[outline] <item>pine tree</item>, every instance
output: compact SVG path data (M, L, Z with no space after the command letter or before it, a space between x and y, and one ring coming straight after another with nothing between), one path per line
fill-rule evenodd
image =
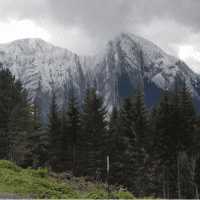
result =
M27 109L27 103L26 96L28 96L29 95L25 92L27 91L23 91L21 95L22 101L22 103L20 103L18 109L17 108L19 124L16 128L15 126L15 131L18 132L22 133L24 135L20 138L18 138L19 140L20 147L16 152L16 156L19 156L20 158L20 162L27 156L32 154L28 148L27 150L27 145L29 145L29 136L30 136L32 131L30 117L29 112ZM22 150L19 152L20 148ZM17 89L16 90L17 92ZM26 133L28 134L25 134ZM19 165L19 162L18 163Z
M33 166L33 168L37 169L37 166L43 166L44 162L47 161L47 156L44 156L44 152L41 147L45 147L44 143L45 142L41 140L40 137L44 136L45 132L41 130L43 120L39 117L40 109L37 103L35 101L32 103L28 103L29 109L29 115L30 113L32 131L30 132L33 132L32 137L30 134L29 138L30 144L26 147L33 150L31 150L31 151L34 156L35 157L31 157L30 154L24 161L22 165L24 169L28 167Z
M28 148L27 150L28 140L28 131L24 130L22 129L24 128L19 128L19 125L16 129L16 124L23 124L23 122L25 122L23 118L15 120L12 119L11 122L14 122L14 129L11 123L9 126L9 136L11 136L12 141L10 144L11 146L12 158L18 166L22 163L24 158L28 155L31 154L29 150ZM17 116L27 115L27 113L25 109L23 108L18 108L18 111Z
M32 146L34 149L32 152L35 154L38 159L37 160L33 160L33 167L36 169L37 166L40 166L40 161L43 160L44 162L44 157L40 157L42 156L38 153L41 151L41 144L44 142L40 141L40 139L41 136L44 136L44 131L42 131L42 121L44 120L39 117L39 112L40 114L41 110L38 105L35 101L31 104L28 105L31 107L31 112L32 124L34 133L32 137L30 137L31 142ZM29 160L28 162L31 164L31 163ZM32 113L33 111L33 115ZM38 142L39 140L39 144ZM33 145L34 144L36 145Z
M59 164L61 167L61 172L62 170L67 171L71 171L73 166L73 159L74 153L72 147L70 134L68 126L69 121L68 120L68 116L67 118L66 112L62 111L62 113L59 117L62 123L61 127L61 140L60 147L62 151L62 152L59 156Z
M1 136L1 141L0 141L2 145L1 146L1 156L4 156L0 159L5 158L9 159L8 158L8 152L10 151L9 147L10 141L6 136L6 133L8 133L8 126L10 121L9 111L13 110L14 104L13 99L16 99L13 94L13 88L12 83L14 80L14 79L8 69L7 70L3 69L2 63L0 63L1 70L0 75L0 92L1 110L1 118L0 122Z
M169 169L172 174L174 174L174 170L172 170L172 166L177 166L177 150L176 148L179 142L180 142L179 139L181 134L180 129L180 122L181 124L180 117L180 97L178 94L180 90L180 88L175 88L174 92L172 96L171 102L172 102L171 108L171 112L169 122L170 126L168 130L168 136L169 134L171 138L173 138L171 142L170 141L171 147L171 155L173 155L173 162L171 159L171 168ZM173 181L171 184L172 187L174 192L172 193L174 193L176 189L175 188L175 182ZM169 195L169 187L167 192L167 195ZM173 177L172 180L174 180L174 175Z
M13 116L11 117L10 118L6 131L7 132L1 131L4 133L4 137L3 138L6 142L7 143L6 148L2 149L3 150L5 151L7 149L7 156L5 158L13 162L14 159L15 163L18 163L18 160L21 159L21 153L20 155L18 151L17 154L17 158L15 154L14 154L16 149L19 149L19 142L21 138L22 135L18 132L20 131L16 131L16 125L21 123L18 117L19 116L16 110L20 108L18 107L19 106L15 107L14 111L9 114ZM8 114L8 111L7 112Z
M130 92L127 97L124 100L124 104L123 102L122 108L119 112L119 121L118 119L120 136L122 140L121 141L125 146L123 154L118 156L118 164L119 168L115 174L112 175L119 180L121 180L117 183L123 185L123 187L127 187L129 190L129 187L132 191L135 190L134 186L131 180L130 179L134 180L136 171L137 171L139 163L135 160L134 159L135 163L131 164L130 158L128 155L128 150L130 146L135 146L136 133L134 132L133 131L131 127L134 115L132 114L133 106L133 101L130 96ZM136 155L137 157L137 152Z
M142 191L145 188L145 184L147 183L147 177L144 173L144 170L148 171L147 165L143 163L145 163L148 157L148 151L150 151L151 142L151 138L148 121L148 118L147 113L148 115L147 107L144 107L145 103L144 101L144 97L141 92L141 89L139 88L139 84L137 84L136 93L134 96L133 108L132 111L133 115L132 119L133 119L132 123L131 128L135 136L135 143L134 147L131 143L130 147L127 152L132 163L138 163L138 167L134 178L131 177L133 184L135 188L135 191L137 191L137 197L141 199ZM136 162L134 161L137 160ZM142 188L143 185L143 189Z
M148 153L148 158L145 164L146 164L146 168L149 168L149 174L147 170L147 173L146 173L148 177L146 181L146 187L144 191L144 195L147 196L151 196L153 192L154 193L157 193L158 189L157 188L158 184L159 186L161 185L158 180L160 178L158 177L163 171L163 169L158 166L160 160L155 161L155 154L154 149L157 144L157 140L155 136L155 132L157 131L157 120L159 119L160 113L159 115L160 109L160 108L157 101L149 111L148 120L148 125L150 129L149 131L149 135L151 135L151 138L150 143L148 149L146 146L146 150Z
M7 143L6 139L5 139L3 134L2 131L5 130L6 127L4 121L4 116L6 115L6 111L2 102L0 100L0 124L1 128L0 141L0 159L3 159L7 157L7 151L8 153L7 147ZM0 91L0 96L1 94L1 89Z
M75 98L73 93L72 93L69 99L70 99L71 103L69 103L69 105L67 115L69 117L69 121L70 127L69 125L70 133L71 138L70 136L70 138L73 144L74 145L70 147L73 147L74 153L74 162L73 166L75 169L75 148L77 144L78 133L80 132L81 128L81 123L80 125L81 121L80 118L81 118L79 109L76 107L74 106L79 104L77 103L75 103L76 98Z
M195 178L196 172L195 174L196 164L196 160L200 157L198 156L192 155L192 156L190 159L187 155L184 150L184 152L181 153L179 157L180 166L181 182L181 191L182 197L186 198L195 197L196 193L196 187Z
M52 169L52 171L56 171L57 169L57 165L59 158L59 154L61 153L60 144L61 127L61 123L58 116L58 108L56 104L55 105L55 100L56 98L54 93L52 103L50 107L50 114L48 114L50 124L47 125L46 132L48 139L47 138L48 146L46 149L48 154L50 158L49 164L51 165Z
M181 186L180 181L177 185L177 181L175 182L174 180L178 180L175 178L178 169L181 169L180 162L179 163L179 167L177 160L179 155L180 154L178 153L182 151L178 148L180 147L177 145L182 143L182 138L183 138L181 129L180 128L182 122L181 121L180 104L179 106L180 103L179 98L180 100L180 96L178 96L178 92L181 89L177 90L177 87L174 92L174 94L171 101L172 103L171 108L170 117L168 121L169 127L168 125L167 132L168 138L172 138L172 139L168 139L169 141L169 146L171 146L171 158L172 158L170 162L171 162L170 172L173 182L171 183L173 190L173 195L179 188L179 192L184 191L184 190L185 189L181 190ZM166 156L163 155L163 157L165 157L165 161L169 161L166 158ZM177 196L179 193L180 197L181 195L178 191ZM169 194L169 187L168 189L168 196ZM179 170L178 173L179 175Z
M174 159L171 153L171 140L173 140L174 139L169 136L170 118L171 106L169 103L170 99L169 98L169 92L165 91L164 90L162 98L160 99L158 107L154 106L151 113L150 121L153 123L151 129L154 132L153 137L153 151L151 154L151 158L154 158L154 165L156 162L155 161L159 161L160 164L155 166L153 169L153 171L157 170L157 172L159 167L162 173L164 176L165 172L161 170L166 170L169 165L167 164L169 161ZM163 187L156 191L160 191L165 188L165 186ZM162 176L163 180L164 183L165 181L165 177ZM161 182L160 185L162 185Z
M125 147L126 149L126 145L121 142L123 140L120 135L120 129L118 119L119 118L118 115L117 108L115 107L114 106L112 114L110 116L110 120L108 124L109 129L106 135L105 143L108 148L104 149L105 155L109 156L109 184L117 184L118 186L118 179L115 175L115 173L119 172L120 168L120 163L122 162L118 162L122 159L124 152ZM105 167L105 169L102 173L101 171L101 178L104 180L108 179L107 178L107 171Z
M162 151L164 152L168 152L169 156L171 153L171 161L171 163L169 171L169 175L170 175L173 181L172 183L173 187L173 193L178 190L178 184L174 182L177 178L175 179L177 173L178 163L177 161L178 157L178 152L180 152L184 149L181 150L178 145L178 143L181 145L183 141L186 141L185 137L182 134L181 128L183 121L183 119L181 122L181 113L180 109L178 105L180 103L179 100L180 96L179 98L176 90L175 92L175 96L173 97L171 103L172 101L171 109L166 109L168 110L172 110L168 113L170 114L168 120L167 119L169 125L164 129L169 131L167 131L167 133L168 139L164 139L163 142L159 139L157 141L162 144L166 143L166 145L168 140L168 145L165 146L171 146L171 152L169 155L170 151ZM195 125L194 124L190 127L191 129L189 130L193 130L193 133L199 129L194 129ZM164 156L161 156L165 158L165 162L169 161L166 154L162 155ZM194 117L192 122L195 122L195 112L193 108L192 107L193 111L192 112ZM157 126L160 134L162 131L163 129L160 132L160 129L162 125L161 124ZM162 113L159 117L161 120L159 121L162 121ZM168 194L169 192L169 187L168 189ZM180 170L181 169L180 167L182 166L179 166ZM186 124L185 122L185 126L186 128ZM176 158L175 160L175 156L176 154ZM179 164L181 164L180 161ZM192 144L191 142L190 145ZM180 182L179 185L180 186Z
M82 128L79 140L80 147L81 151L81 155L82 155L77 168L83 175L89 175L94 178L92 179L95 180L96 178L96 171L102 171L105 169L106 163L106 155L103 154L102 151L104 143L103 144L105 133L106 127L108 123L104 121L104 117L107 112L105 109L106 108L100 109L103 103L102 98L103 97L97 97L95 93L97 88L93 88L91 92L88 88L86 92L85 102L82 106L84 113L82 116L82 120L81 124Z
M200 136L200 132L198 135L193 138L196 143L197 148L196 149L195 156L199 158L196 160L196 168L194 172L195 172L195 183L198 185L196 186L200 186L200 157L199 159L200 153L200 149L199 144L200 146L199 141L200 141L198 137L199 134ZM196 130L197 130L196 132L198 133L200 125L200 116L197 117L197 121ZM200 190L199 188L198 190Z
M187 156L187 153L186 156L185 163L184 168L185 166L185 172L181 172L186 175L188 175L184 178L187 184L187 188L189 184L190 190L191 188L190 193L187 189L186 191L188 192L186 195L187 198L189 198L189 196L194 196L194 197L198 199L197 195L198 191L197 192L198 182L198 175L199 177L198 168L198 161L200 157L199 148L199 137L200 129L198 125L198 115L197 118L197 124L194 124L195 132L195 136L194 134L193 140L194 146L193 144L194 149L191 157ZM196 197L195 196L196 194Z
M26 93L22 93L23 105L21 104L18 110L18 115L21 120L20 121L20 126L21 124L22 128L15 128L15 132L16 131L24 130L20 133L23 134L17 139L18 141L18 149L15 153L14 155L17 155L14 157L20 157L20 158L17 163L20 166L23 168L32 167L32 163L31 165L27 165L23 162L25 162L27 157L29 157L30 158L33 153L34 146L36 149L36 147L41 141L39 140L39 136L36 135L36 132L33 133L33 126L37 125L33 122L37 122L32 120L31 119L30 110L28 101L26 100L26 96L28 96L29 95L25 92ZM33 164L34 159L37 159L38 155L34 155L37 156L31 160Z
M64 114L63 117L63 127L62 138L63 144L62 142L63 147L62 148L63 152L66 152L61 155L62 159L61 158L62 162L69 163L69 160L71 160L71 169L73 165L73 172L75 172L75 168L76 166L75 164L76 160L75 156L78 155L76 151L77 140L78 134L80 131L80 122L81 122L80 118L79 114L80 115L79 109L76 107L74 106L78 104L79 103L75 103L76 98L74 96L73 90L69 98L70 103L69 104L67 113L66 111L67 119L67 123ZM71 154L69 155L67 152L69 152L69 149ZM69 148L67 151L66 147L70 147Z
M23 100L23 96L26 92L26 90L22 91L20 80L14 83L16 77L12 77L12 75L8 68L6 70L2 68L0 73L0 90L1 112L1 123L0 127L1 133L1 142L3 142L3 145L1 147L1 151L5 153L1 154L4 156L7 155L4 158L8 159L12 161L13 159L13 154L16 150L16 148L18 152L15 159L14 160L20 159L21 155L19 152L20 150L18 146L15 146L19 141L22 137L22 132L25 130L24 125L28 125L29 121L25 116L27 116L26 111L21 108L25 106L25 101ZM27 119L23 119L24 116ZM23 146L23 149L25 149L25 146ZM23 138L24 138L25 141L25 135ZM21 147L21 151L22 153L22 149ZM1 66L2 67L2 63Z
M182 146L180 150L182 150L185 148L186 148L186 152L188 155L190 157L195 149L192 139L195 135L195 131L194 124L197 124L197 112L194 107L194 104L191 98L191 93L188 92L188 87L186 87L185 80L184 78L184 82L180 92L181 100L181 107L180 105L181 113L181 117L182 122L181 127L182 134L181 141L183 146Z
M84 146L84 142L82 141L86 141L83 138L83 133L84 127L83 120L83 116L87 115L83 113L80 115L82 116L81 119L81 129L79 133L79 137L77 143L77 147L78 147L77 149L79 153L79 155L78 153L79 159L76 159L76 163L75 170L74 174L79 177L83 175L84 176L89 175L87 174L89 173L84 170L82 169L88 169L86 168L85 167L86 163L85 161L85 157L87 157L85 152L85 148L81 148ZM88 101L91 99L91 95L89 99L86 95L86 98L87 100L88 99ZM87 90L88 93L87 93L85 93L89 95L89 92L88 91L90 90ZM80 106L83 108L83 105ZM84 149L84 153L83 151ZM83 163L85 164L82 164Z
M179 139L179 145L175 147L177 147L177 158L179 155L179 153L185 151L188 156L191 157L193 152L195 152L197 147L196 144L193 139L197 134L198 129L195 129L195 125L197 125L197 113L194 107L194 103L192 101L191 96L190 98L191 93L189 93L185 83L185 79L184 78L184 82L181 88L180 89L180 96L181 100L180 109L180 120ZM180 192L181 188L179 187L178 195L180 196ZM178 186L180 186L180 183L178 183Z

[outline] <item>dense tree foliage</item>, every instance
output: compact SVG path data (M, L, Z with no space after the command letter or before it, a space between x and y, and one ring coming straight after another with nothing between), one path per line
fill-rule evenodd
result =
M24 142L19 149L19 144L21 144L20 140L26 140L27 134L23 135L25 130L27 132L29 131L30 123L28 115L28 112L25 107L27 106L26 95L27 97L26 88L23 92L20 80L15 82L15 75L13 78L9 69L4 70L1 63L0 80L0 93L1 111L0 115L1 119L0 129L1 133L1 156L9 160L14 160L17 164L21 157L26 154L29 154L28 150L26 147L27 143Z
M50 114L48 114L50 124L47 125L46 132L48 139L47 138L48 144L48 148L46 149L50 159L49 164L50 164L52 168L52 172L56 170L59 158L59 156L61 153L61 148L60 144L61 138L61 122L58 116L58 108L55 102L56 100L55 94L53 94L52 105L51 103L50 110Z
M62 151L61 155L60 153L59 156L58 160L59 164L59 170L62 171L71 171L73 169L73 165L75 152L73 152L73 147L71 137L68 126L68 119L66 115L66 112L62 111L61 115L60 116L61 124L62 122L61 129L61 138L60 147Z
M37 103L35 101L31 103L28 103L29 108L29 112L31 119L31 125L33 134L29 136L30 143L29 144L27 147L29 148L34 156L35 157L30 157L30 155L24 160L23 164L19 165L22 166L24 168L26 168L32 166L33 166L33 168L37 169L38 166L44 166L44 164L47 160L47 156L44 154L46 154L43 148L46 147L44 140L45 139L38 139L43 136L44 136L44 130L43 132L41 128L42 126L42 121L44 120L39 117L40 109Z
M1 150L0 148L1 154L1 158L2 160L5 156L8 160L10 155L8 155L10 151L10 147L9 146L11 141L8 136L9 128L9 124L11 130L11 118L14 119L14 118L17 120L16 112L13 107L17 105L15 104L20 102L19 97L19 95L16 96L16 92L14 86L14 82L15 78L13 77L12 76L8 69L7 70L3 69L2 63L1 65L0 80L0 95L1 111L0 115L1 119L0 121L1 135Z
M112 114L110 117L110 120L108 125L109 129L106 136L105 144L106 144L108 148L104 149L105 155L109 156L109 180L110 184L113 184L118 183L119 178L115 175L118 171L119 172L121 165L121 161L123 157L124 154L125 144L122 143L123 139L122 140L119 123L119 118L118 114L117 109L118 108L114 107ZM106 168L103 169L105 169L101 176L102 180L106 180L108 175L107 174Z
M129 94L124 100L122 107L119 111L114 106L109 122L105 121L106 113L105 108L101 108L103 104L103 98L96 95L96 86L91 90L87 89L84 103L81 106L83 110L81 114L75 103L74 90L69 95L69 103L67 111L58 112L55 95L53 95L50 110L48 129L42 131L42 120L39 116L40 110L36 101L29 103L26 99L27 95L26 91L22 91L20 81L14 83L14 79L8 70L0 70L0 159L14 160L20 166L24 168L29 167L44 167L48 161L54 171L58 171L58 165L63 166L62 171L72 170L75 175L89 176L96 180L97 171L101 178L105 181L107 177L107 156L109 156L109 180L110 184L122 185L134 194L138 198L149 196L155 193L155 197L168 198L174 198L181 197L188 198L195 197L196 185L200 185L200 173L198 169L200 165L200 142L200 117L196 111L184 79L183 87L177 88L172 92L164 91L159 101L155 103L149 113L144 105L144 98L138 83L135 94L132 99ZM40 139L41 136L47 136L47 138Z
M158 118L156 117L151 118L151 122L156 122L152 124L158 124L155 126L151 126L155 133L162 134L164 130L163 136L160 135L154 136L154 146L153 150L158 153L158 157L163 158L164 164L163 166L166 171L168 165L168 175L172 182L166 182L171 185L170 189L171 189L173 195L171 198L177 197L178 193L178 185L181 185L180 180L182 179L178 178L178 161L177 161L179 153L187 149L188 151L191 149L197 149L197 145L195 145L195 141L191 142L196 130L196 138L198 138L197 134L198 130L195 118L196 114L192 103L189 99L185 104L183 99L187 99L187 92L184 83L182 88L178 90L175 89L174 94L171 101L171 106L164 110L169 111L166 113L162 108L164 104L161 101L158 109L154 109L153 116L156 110L159 111ZM193 121L194 122L190 125L191 124L186 122L188 121L182 119L190 119L186 117L190 112L192 114L188 116L190 116ZM192 134L186 133L187 127L191 127L190 129L193 136L191 137ZM185 110L185 108L188 108L188 113L180 110L182 109ZM164 147L168 146L169 151L165 147L162 151L160 145ZM182 176L181 166L180 166L180 172L179 176ZM179 90L180 96L177 95ZM167 196L170 191L167 191ZM180 186L181 191L185 192L183 191ZM165 124L162 125L163 121ZM163 129L162 127L167 127ZM189 123L191 120L188 120ZM181 162L180 165L183 165ZM186 195L185 193L182 195ZM188 139L188 145L187 141ZM156 160L156 155L155 158Z
M135 145L135 140L136 136L131 127L133 119L132 111L133 107L133 101L130 96L130 92L127 97L124 100L124 102L121 109L118 122L119 126L119 132L118 134L121 140L121 148L123 148L123 153L118 154L118 161L119 165L117 172L116 172L112 175L117 178L120 181L117 183L122 184L123 182L124 187L131 188L134 186L130 186L132 183L130 179L131 178L133 178L135 173L137 169L138 163L130 164L129 158L130 158L128 154L127 155L127 150L129 147L129 145Z
M197 147L196 143L194 140L195 137L198 138L200 137L196 134L199 132L195 127L197 124L198 115L194 107L194 104L191 98L191 93L189 93L188 88L187 89L185 82L185 78L182 86L180 89L180 96L181 100L180 109L180 121L179 142L177 148L177 153L186 151L185 152L190 158L195 151L196 151ZM190 198L188 197L192 195L188 189L185 193L186 198Z
M60 161L66 170L67 169L73 169L73 173L75 173L76 163L76 159L77 155L80 155L77 152L77 147L76 149L78 135L80 132L81 127L80 125L81 121L80 118L80 114L79 110L75 105L79 104L74 102L78 99L74 97L73 89L72 92L69 96L69 101L68 110L66 113L62 113L62 131L61 135L62 141L61 146L62 144L62 152L63 152L60 156Z
M163 169L164 176L163 174L162 181L166 181L165 180L166 177L164 175L170 175L170 172L168 168L171 167L171 164L174 159L176 159L176 155L173 154L172 151L174 143L170 134L170 129L171 125L170 121L171 117L171 106L170 102L169 93L168 91L164 91L160 101L159 104L159 115L157 115L158 119L154 118L156 129L154 129L154 148L153 146L154 153L154 161L159 161L159 164L156 166L159 167L162 172ZM162 191L162 186L159 191ZM161 194L162 193L158 194L161 195ZM167 172L168 174L165 173Z
M132 111L132 119L133 119L132 123L131 128L135 137L134 142L134 146L132 142L127 150L128 156L129 154L130 163L134 164L137 163L137 168L135 172L136 172L134 177L130 177L130 181L132 178L132 180L137 198L141 198L142 192L146 187L147 179L147 175L149 172L147 167L148 151L150 150L151 142L152 144L151 137L151 133L149 127L147 112L148 113L147 107L144 106L145 102L144 97L138 83L136 90L136 94L134 95L134 99Z
M101 108L101 107L103 103L102 97L97 97L96 93L96 89L94 88L91 92L88 88L86 92L85 102L82 106L84 113L82 116L82 120L81 124L82 128L79 140L79 145L81 149L81 154L80 158L81 158L78 164L78 169L83 175L86 174L90 175L94 179L96 179L96 171L102 171L104 167L105 169L106 163L106 154L102 154L103 150L101 149L105 148L104 141L104 137L107 124L107 121L104 120L106 115L107 111L105 111L105 108Z

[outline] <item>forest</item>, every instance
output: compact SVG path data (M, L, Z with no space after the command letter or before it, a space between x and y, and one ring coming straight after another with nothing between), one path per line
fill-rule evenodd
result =
M102 108L103 102L103 98L95 95L96 87L91 90L87 89L84 102L81 106L84 112L81 114L72 90L69 95L69 103L67 111L58 112L58 108L55 103L56 99L55 95L52 96L52 102L48 116L49 120L46 130L41 130L43 120L39 117L40 109L36 101L31 102L26 100L27 94L26 89L23 90L20 80L14 83L15 78L12 75L9 69L4 69L0 62L1 69L0 74L0 159L4 159L15 161L17 165L25 169L34 166L34 168L43 167L50 165L54 171L61 171L72 170L74 175L78 176L90 176L96 180L96 171L104 181L108 178L107 169L107 156L109 156L109 183L122 185L138 197L154 193L161 198L178 198L182 197L191 199L195 197L200 181L199 165L200 167L199 149L200 117L195 108L192 99L184 81L183 85L177 88L172 92L164 90L160 97L159 102L156 102L149 112L146 106L144 97L141 93L140 85L138 83L135 94L132 99L129 94L124 100L122 107L118 112L115 106L108 122L104 120L107 115L106 108ZM47 138L39 139L42 136L48 136Z

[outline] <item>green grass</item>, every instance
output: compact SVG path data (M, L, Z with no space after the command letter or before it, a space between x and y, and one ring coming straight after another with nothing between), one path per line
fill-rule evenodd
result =
M109 199L118 197L120 199L136 199L131 193L127 192L118 191L113 185L109 185L109 189L113 192L109 195L106 190L108 186L106 183L104 184L97 182L93 183L89 182L85 182L84 177L78 178L74 177L70 174L65 172L61 174L48 172L48 169L44 169L40 168L38 170L34 170L30 168L24 169L15 165L15 163L5 160L0 160L0 192L7 192L16 193L20 195L27 196L28 198L41 199L46 199L44 198L53 199L103 199ZM45 177L41 178L41 173L45 173ZM144 199L153 199L151 197ZM70 180L67 178L70 177Z

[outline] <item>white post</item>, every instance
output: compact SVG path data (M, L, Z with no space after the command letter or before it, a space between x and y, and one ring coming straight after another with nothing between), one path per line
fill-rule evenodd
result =
M108 191L110 195L109 188L109 156L107 156L107 172L108 186Z

